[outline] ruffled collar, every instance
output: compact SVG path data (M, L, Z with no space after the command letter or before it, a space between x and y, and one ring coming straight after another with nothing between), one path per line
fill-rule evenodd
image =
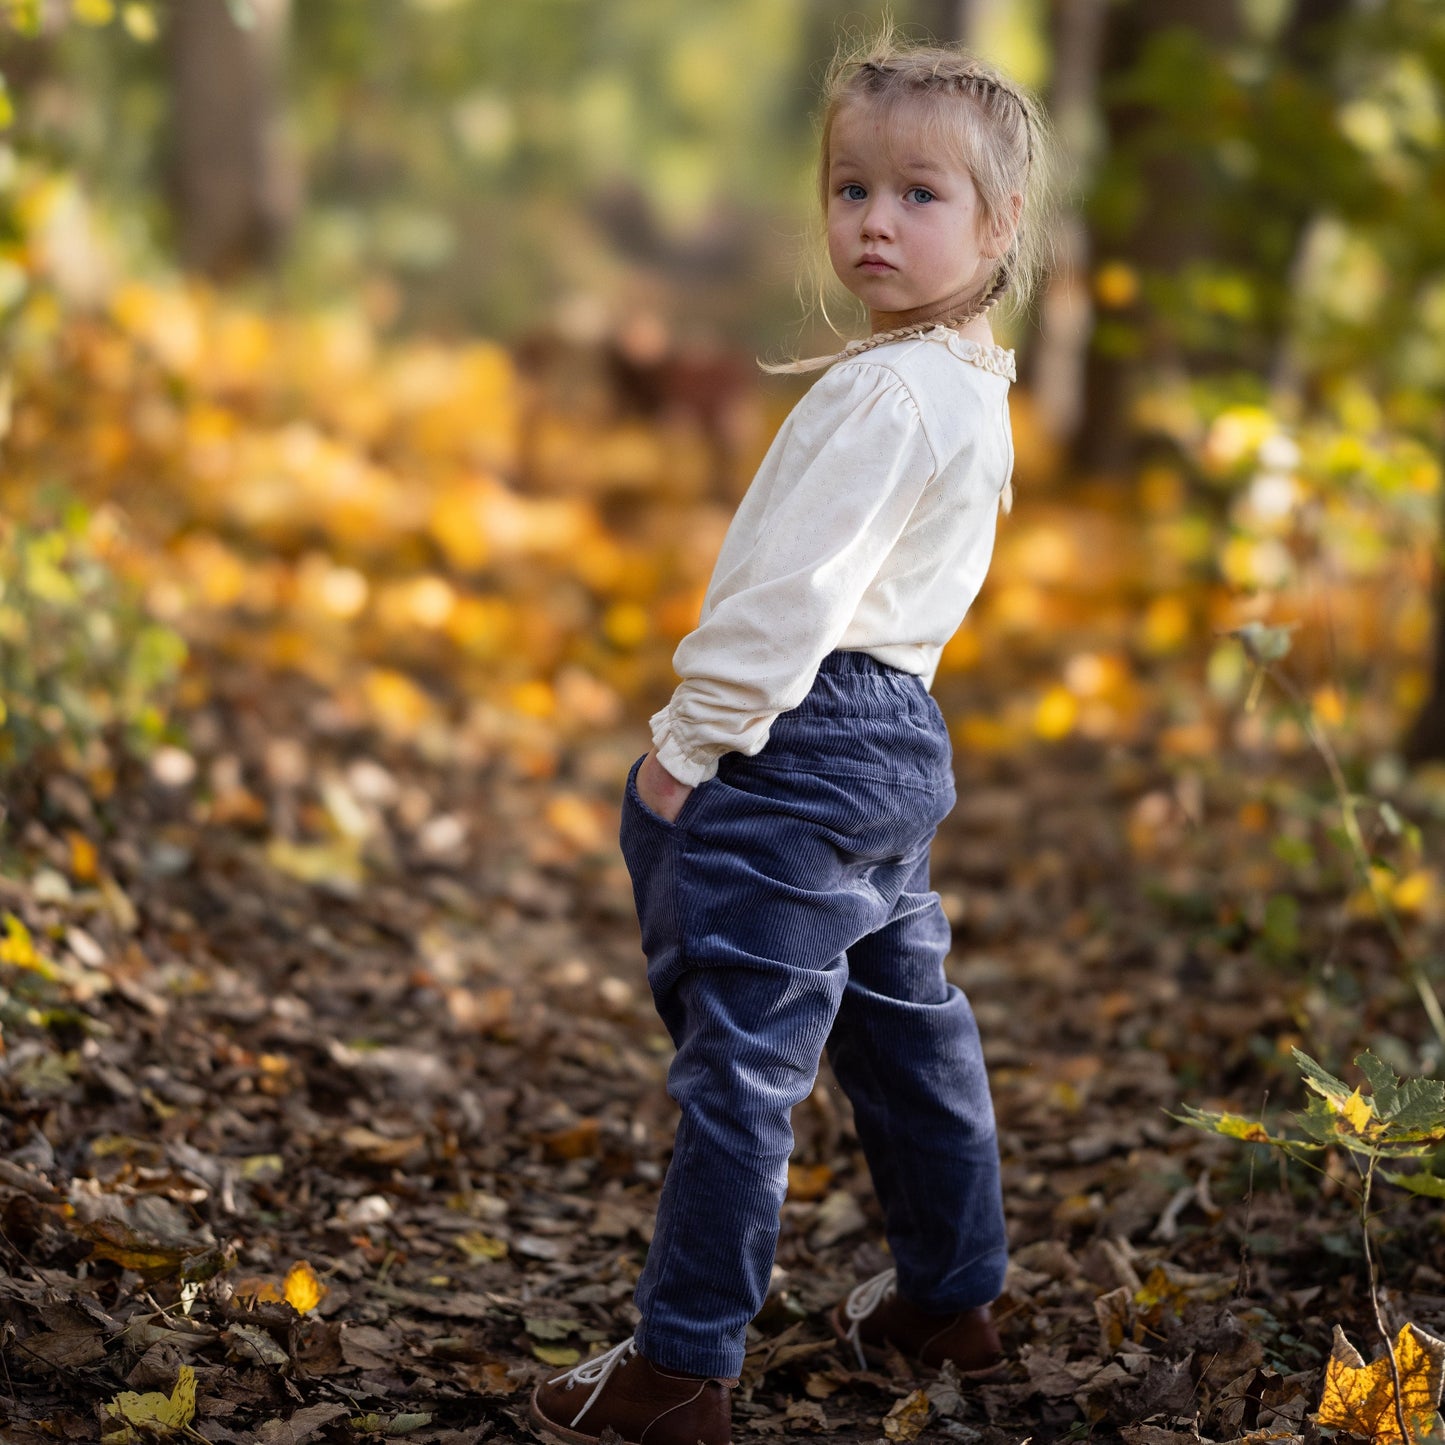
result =
M1013 381L1017 379L1014 350L995 345L986 345L970 338L964 338L954 329L939 326L923 334L931 339L943 340L954 354L966 361Z

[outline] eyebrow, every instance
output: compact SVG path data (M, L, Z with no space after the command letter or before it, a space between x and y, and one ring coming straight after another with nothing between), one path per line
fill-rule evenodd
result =
M911 159L902 163L902 168L907 171L918 172L925 172L933 174L942 174L944 169L933 163L919 159ZM830 170L834 167L851 167L859 164L854 158L844 155L840 155L830 159Z

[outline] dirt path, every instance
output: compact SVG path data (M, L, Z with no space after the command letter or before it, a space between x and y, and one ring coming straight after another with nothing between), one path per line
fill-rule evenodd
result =
M236 674L215 660L216 694L187 717L195 774L171 754L170 783L129 775L101 802L77 779L50 777L33 803L11 796L0 898L49 964L4 967L0 1096L0 1420L10 1441L98 1440L120 1391L171 1390L183 1362L196 1371L196 1431L214 1441L357 1440L384 1431L423 1443L526 1439L525 1396L535 1378L631 1331L630 1302L672 1136L666 1040L651 1007L614 817L622 776L647 739L638 722L597 736L548 778L503 751L468 767L428 764L350 727L298 678ZM1138 1445L1304 1428L1335 1321L1372 1354L1360 1245L1346 1190L1279 1170L1167 1116L1183 1101L1240 1109L1303 1103L1288 1047L1419 1037L1421 1026L1374 924L1340 920L1337 888L1299 897L1306 944L1333 974L1270 958L1248 891L1249 849L1267 846L1235 826L1259 783L1221 771L1206 797L1184 797L1149 751L1074 744L1008 764L957 756L959 802L935 844L934 881L955 923L951 975L973 1000L992 1067L1015 1259L1001 1313L1013 1359L985 1382L852 1370L829 1336L824 1307L884 1261L878 1217L843 1099L826 1075L796 1118L798 1146L774 1297L760 1319L735 1409L737 1445L786 1435L993 1442L1120 1437ZM1438 1332L1445 1317L1445 1239L1431 1208L1388 1201L1378 1232L1392 1313ZM329 1292L305 1318L273 1295L295 1260L312 1265ZM366 840L362 878L340 821Z

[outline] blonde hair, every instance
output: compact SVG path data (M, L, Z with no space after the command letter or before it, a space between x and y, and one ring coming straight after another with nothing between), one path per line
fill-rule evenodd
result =
M916 44L901 39L890 20L871 38L840 46L825 76L819 141L818 194L824 225L829 197L830 138L838 111L847 103L861 101L879 108L886 120L905 106L914 108L926 141L960 160L970 172L979 198L981 230L987 234L1013 229L1012 239L967 313L919 322L853 341L836 354L777 364L757 363L769 374L810 372L892 340L941 326L962 327L997 305L1009 312L1026 312L1054 259L1058 151L1053 129L1041 104L1025 89L961 45ZM823 261L818 274L818 304L834 333L842 336L826 312L827 265ZM1023 197L1014 225L1012 196ZM813 247L815 265L826 248ZM918 107L923 99L935 100L934 106Z

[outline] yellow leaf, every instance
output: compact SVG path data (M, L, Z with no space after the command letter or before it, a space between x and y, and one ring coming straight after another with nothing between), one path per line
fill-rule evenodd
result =
M1418 914L1434 899L1437 890L1435 876L1431 868L1416 869L1398 880L1390 890L1390 898L1395 907L1401 911L1412 914Z
M1095 296L1103 307L1115 309L1127 307L1135 301L1139 293L1139 280L1137 272L1126 263L1115 261L1103 264L1095 274L1094 281Z
M1331 1354L1326 1366L1323 1394L1317 1417L1319 1425L1367 1437L1379 1445L1402 1441L1396 1417L1394 1389L1388 1357L1384 1356L1367 1365L1336 1324ZM1445 1363L1445 1342L1408 1323L1401 1328L1395 1344L1405 1422L1413 1436L1420 1440L1442 1425L1437 1412Z
M635 602L620 601L609 607L602 618L602 629L609 642L622 649L636 648L647 638L651 625L648 611Z
M559 1367L565 1367L577 1364L581 1358L580 1352L575 1348L563 1346L550 1346L533 1344L533 1354L544 1363Z
M1035 732L1042 738L1056 740L1067 736L1075 726L1078 714L1078 704L1072 693L1062 686L1054 686L1047 691L1035 708L1033 722Z
M1269 1138L1268 1131L1261 1123L1233 1114L1221 1114L1214 1125L1216 1131L1226 1136L1240 1139L1249 1142L1267 1142Z
M1373 1110L1371 1102L1363 1097L1357 1087L1347 1101L1338 1107L1338 1111L1344 1120L1356 1134L1364 1134L1373 1116Z
M924 1390L918 1388L906 1397L896 1402L883 1421L884 1433L889 1441L911 1442L919 1436L927 1424L930 1412L928 1396Z
M468 1231L458 1236L454 1242L459 1249L471 1259L500 1259L508 1254L508 1245L505 1241L478 1231Z
M305 1314L315 1309L328 1291L307 1261L294 1262L284 1279L284 1297L298 1313Z
M128 33L133 39L145 43L153 41L158 33L158 25L151 5L143 0L133 0L133 3L127 3L122 10L123 23Z
M3 918L8 936L0 941L0 963L7 963L36 972L48 980L56 980L58 976L53 965L36 950L31 934L22 921L12 913L5 911Z
M164 1434L172 1434L186 1427L195 1415L196 1378L193 1368L184 1364L180 1367L177 1383L171 1397L155 1391L144 1395L129 1391L121 1393L114 1402L104 1407L111 1415L128 1423Z
M99 858L95 845L83 834L72 828L65 833L70 847L70 868L72 876L77 882L92 883L98 881L98 870Z
M1162 1266L1156 1265L1142 1285L1133 1295L1133 1302L1156 1320L1161 1317L1166 1308L1177 1316L1182 1316L1189 1297L1187 1291L1169 1278Z

